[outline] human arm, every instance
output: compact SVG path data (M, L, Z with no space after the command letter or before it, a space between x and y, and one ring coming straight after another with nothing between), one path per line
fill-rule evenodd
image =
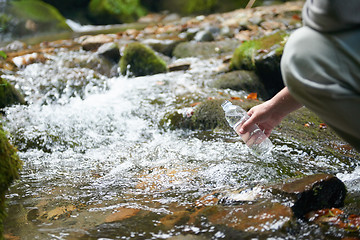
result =
M303 106L298 102L291 96L289 91L287 87L285 87L271 99L250 109L247 114L251 117L243 123L239 131L242 134L248 132L250 128L253 124L257 124L264 132L266 136L269 136L274 127L278 125L285 116Z

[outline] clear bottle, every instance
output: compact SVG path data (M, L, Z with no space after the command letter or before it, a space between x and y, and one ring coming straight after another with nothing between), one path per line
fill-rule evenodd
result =
M233 105L230 101L226 101L221 105L225 113L225 117L230 126L234 129L237 134L241 136L242 139L245 143L255 154L259 156L264 155L268 153L272 150L273 146L271 142L260 128L255 124L250 127L249 131L244 134L239 133L241 126L249 117L246 111L239 106Z

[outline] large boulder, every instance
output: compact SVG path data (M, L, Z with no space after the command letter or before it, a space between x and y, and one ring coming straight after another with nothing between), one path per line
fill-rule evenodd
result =
M71 28L67 25L66 20L60 13L58 10L51 5L38 0L22 0L18 1L11 1L10 13L9 18L11 18L8 24L13 25L13 29L8 29L16 36L21 36L35 33L44 32L54 32L71 31Z
M17 155L17 151L14 147L9 141L1 125L0 126L0 239L2 239L3 227L3 221L6 216L5 207L5 194L8 189L13 181L19 177L18 172L21 167L22 163Z
M289 34L282 32L277 32L274 34L270 35L254 40L247 41L241 44L235 51L232 58L231 63L231 69L238 70L252 70L256 72L264 84L268 92L272 95L274 95L280 90L284 87L280 69L280 61L282 56L283 50L284 45Z
M167 71L167 65L160 57L156 55L154 51L148 47L138 42L134 42L129 44L125 49L119 63L121 70L121 75L125 75L129 73L135 76L140 76L151 75L159 73L163 73Z
M255 92L263 99L268 99L268 94L265 88L263 83L260 81L258 76L252 71L242 70L233 71L220 75L216 80L211 83L211 86L222 89L230 89L238 91L243 90L249 93Z
M94 23L99 24L108 24L121 23L132 22L136 21L139 17L144 16L146 12L144 8L140 4L139 0L91 0L88 7L91 18Z

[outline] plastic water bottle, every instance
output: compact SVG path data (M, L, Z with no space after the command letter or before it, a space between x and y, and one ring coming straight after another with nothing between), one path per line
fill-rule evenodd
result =
M245 143L256 155L260 156L264 155L268 153L272 150L273 146L271 142L260 128L255 124L250 127L249 131L243 134L239 133L241 126L249 117L246 111L239 106L233 105L230 101L226 101L221 105L225 113L225 117L230 126L234 129L236 133L240 135L242 139Z

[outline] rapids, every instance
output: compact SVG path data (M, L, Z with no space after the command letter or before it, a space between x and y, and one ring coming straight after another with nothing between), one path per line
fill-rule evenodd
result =
M280 134L274 133L271 139L275 145L272 156L262 159L252 155L239 137L231 133L179 130L171 131L160 127L159 122L166 112L177 110L185 112L185 105L212 97L225 98L232 96L245 96L245 92L226 90L221 93L206 84L222 62L216 59L204 60L193 58L185 59L191 62L191 70L181 71L136 78L125 76L105 77L88 68L65 67L63 63L75 56L89 57L87 52L61 50L55 55L49 55L47 62L28 65L14 75L1 76L14 83L26 96L27 106L14 106L6 109L5 129L9 132L12 142L19 148L19 155L24 163L20 179L14 183L7 196L9 215L5 222L5 232L26 239L164 239L193 233L195 239L237 239L242 236L246 239L256 238L257 234L240 235L234 230L224 229L205 222L198 227L184 223L168 229L160 228L159 219L179 209L187 209L201 197L216 191L229 191L276 181L293 176L323 172L336 174L345 181L351 192L359 192L359 168L345 163L334 157L323 156L320 152L308 152L295 142L283 139ZM301 223L289 232L277 231L276 222L271 231L263 236L274 239L310 239L324 239L328 234L316 225ZM144 214L121 223L106 222L106 217L119 208L137 209ZM52 212L65 206L67 210L61 215ZM334 237L343 230L330 229Z

